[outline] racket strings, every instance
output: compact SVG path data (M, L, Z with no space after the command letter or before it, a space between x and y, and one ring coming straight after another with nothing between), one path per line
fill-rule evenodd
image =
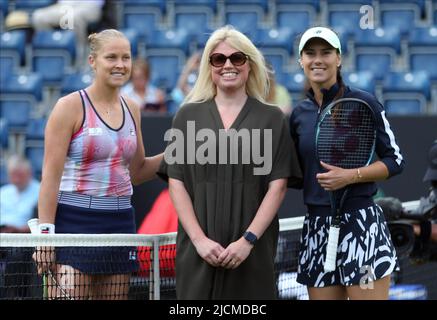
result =
M365 105L355 102L344 102L336 105L327 111L320 124L317 141L317 151L319 159L327 163L345 168L351 168L366 165L373 151L375 136L375 126L372 112Z

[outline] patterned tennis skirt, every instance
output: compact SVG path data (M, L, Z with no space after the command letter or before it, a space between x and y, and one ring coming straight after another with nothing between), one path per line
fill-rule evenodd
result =
M307 214L302 231L297 280L300 283L310 287L323 287L335 285L347 286L365 284L384 277L399 269L399 265L388 227L381 208L375 204L365 209L361 209L343 214L340 227L339 243L337 253L336 270L331 272L324 272L324 265L329 228L332 217L315 216Z

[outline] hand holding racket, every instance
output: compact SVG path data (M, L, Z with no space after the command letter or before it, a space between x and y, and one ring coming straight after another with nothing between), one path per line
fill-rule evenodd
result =
M320 166L328 171L323 173L318 173L316 176L318 183L327 191L334 191L342 188L350 184L352 179L356 177L357 170L351 169L345 169L327 164L321 161Z
M50 275L53 279L53 275L51 269L55 260L55 252L53 247L36 247L32 257L36 264L37 268L37 274L42 275L43 283L43 298L47 300L49 296L48 291L49 284L48 283L48 275ZM32 234L39 234L39 218L35 218L28 221L28 225Z
M343 98L335 101L322 110L316 128L316 155L318 160L326 164L344 169L353 169L367 166L370 162L374 154L376 138L376 125L373 111L369 105L363 100L354 98ZM334 271L336 266L336 258L342 210L343 205L348 193L347 185L345 188L330 192L331 212L333 217L329 231L328 241L324 268L325 272Z

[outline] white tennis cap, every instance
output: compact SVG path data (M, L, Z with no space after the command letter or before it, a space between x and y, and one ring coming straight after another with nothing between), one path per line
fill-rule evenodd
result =
M330 45L336 49L338 49L340 54L341 54L341 44L339 39L335 32L334 33L331 29L324 27L315 27L308 29L302 36L299 45L299 55L300 55L305 45L310 39L315 38L320 38L324 40L330 44Z

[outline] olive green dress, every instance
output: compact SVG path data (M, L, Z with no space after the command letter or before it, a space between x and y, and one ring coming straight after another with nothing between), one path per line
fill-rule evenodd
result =
M238 146L239 155L237 164L230 164L230 149L227 150L228 164L213 164L209 163L203 164L168 164L163 160L159 174L183 181L186 189L192 201L196 217L206 236L226 247L241 237L253 220L268 189L269 182L282 178L288 178L289 186L300 183L301 173L293 143L289 133L288 122L279 107L263 104L250 96L231 127L238 131L242 129L261 129L261 154L264 149L270 152L268 147L262 143L264 129L272 129L271 145L272 159L271 173L262 175L254 175L254 168L263 166L252 161L252 156L250 163L242 163L241 140ZM228 269L211 266L199 256L190 239L180 224L178 230L176 264L176 290L178 299L276 299L276 282L274 272L274 261L279 230L277 215L265 232L255 245L247 259L237 269ZM194 150L186 145L195 141L186 128L189 121L194 121L196 133L201 129L212 129L216 135L217 159L223 150L219 142L219 129L224 129L215 101L211 100L203 103L185 104L177 113L173 122L173 128L181 130L185 138L184 163L188 163L188 158ZM196 149L204 143L204 141L196 141Z

